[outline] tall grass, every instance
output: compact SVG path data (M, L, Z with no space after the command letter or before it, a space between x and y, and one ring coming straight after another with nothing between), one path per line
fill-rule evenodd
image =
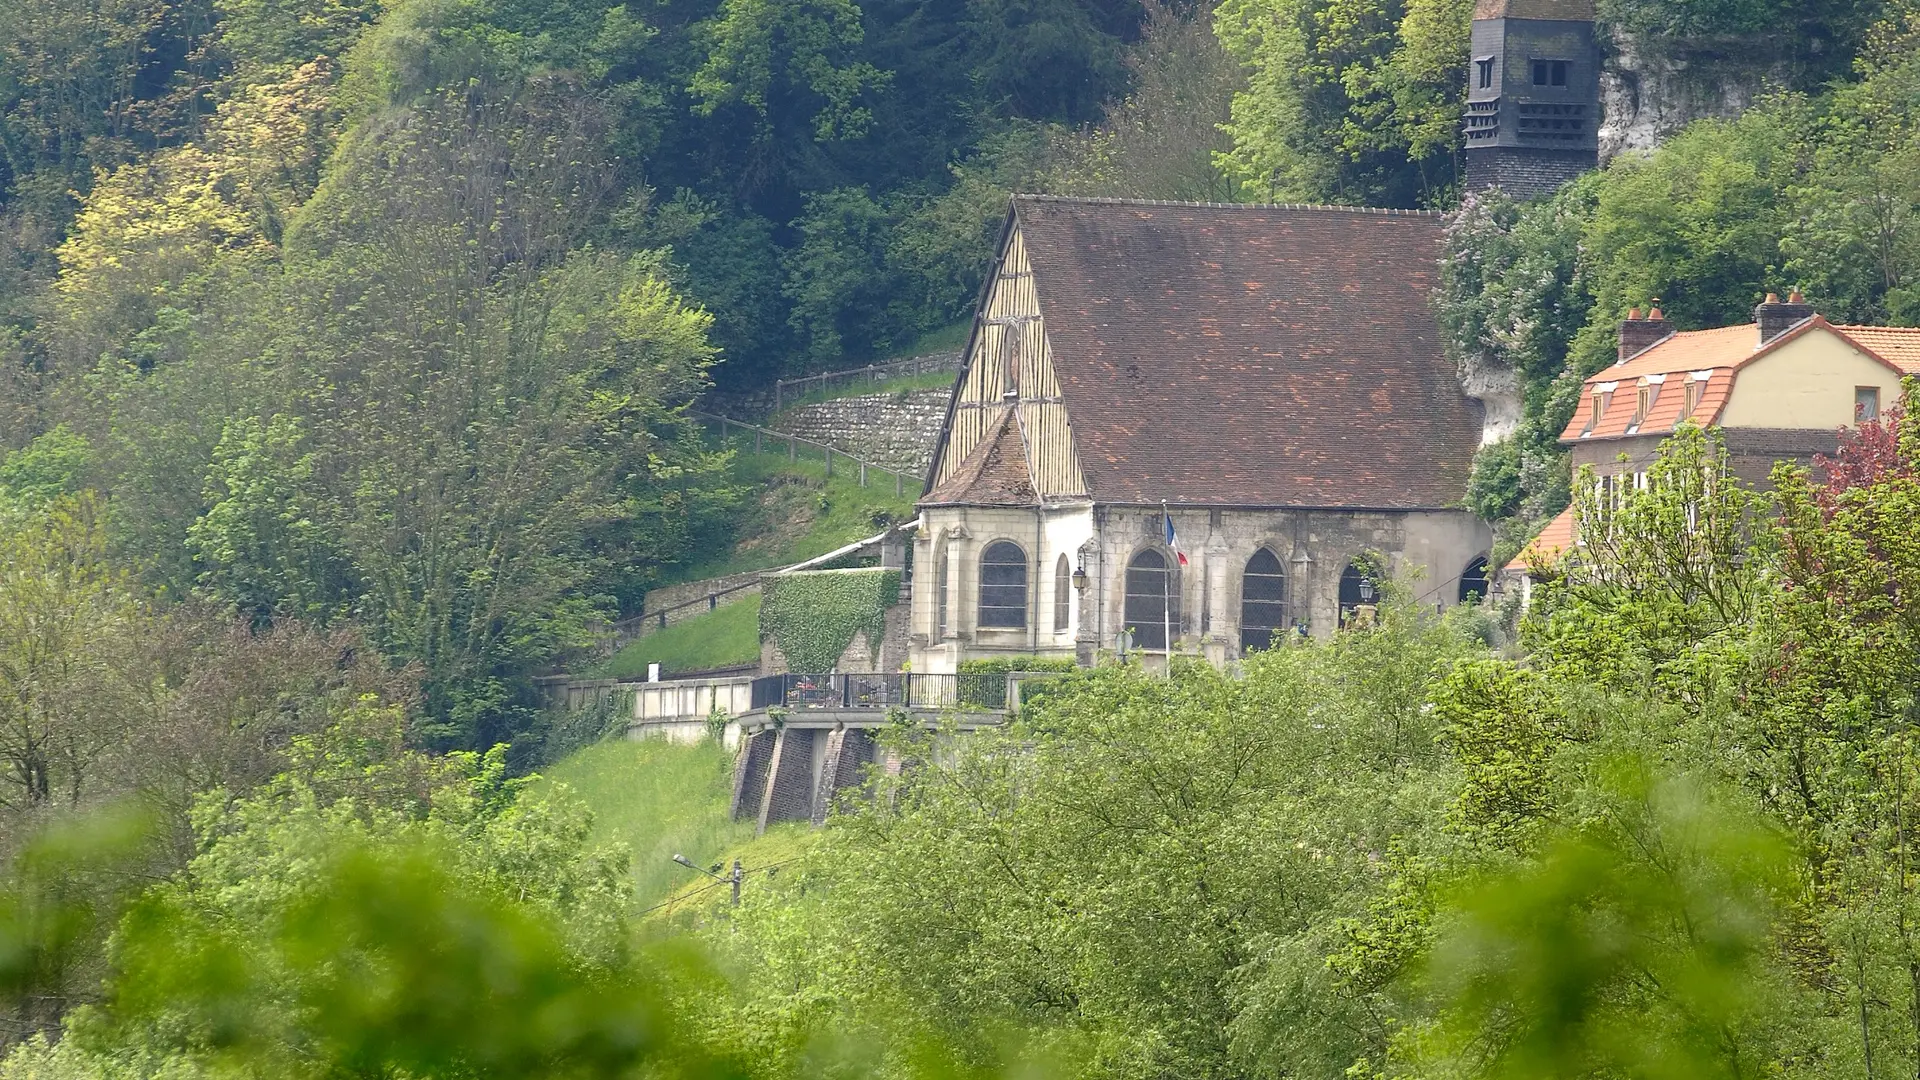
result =
M622 648L594 673L599 677L628 678L645 677L649 663L660 662L664 674L670 675L757 662L760 652L758 625L761 599L757 594L654 631Z
M546 781L566 784L595 811L594 842L622 842L632 851L635 894L643 904L658 902L701 875L670 861L679 852L701 867L709 866L753 839L754 824L729 819L732 756L714 741L688 746L654 739L609 741L589 746L545 770Z

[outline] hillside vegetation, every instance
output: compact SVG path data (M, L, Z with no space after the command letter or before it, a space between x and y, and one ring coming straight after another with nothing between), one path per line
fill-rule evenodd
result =
M1012 189L1149 198L1369 203L1449 211L1439 314L1456 361L1518 372L1526 424L1478 460L1469 499L1511 546L1579 490L1553 440L1626 309L1658 299L1682 328L1743 320L1762 293L1798 285L1833 318L1920 323L1920 17L1906 0L1599 0L1616 55L1706 59L1768 93L1737 116L1700 122L1537 203L1459 197L1457 124L1470 0L657 0L8 0L0 5L0 975L0 1080L678 1077L693 1080L1012 1078L1883 1078L1920 1072L1920 906L1914 888L1920 613L1920 409L1852 436L1822 482L1784 470L1769 500L1721 483L1722 448L1689 428L1624 507L1578 506L1590 561L1541 584L1524 619L1387 604L1380 625L1262 654L1237 673L1109 667L1064 678L1005 731L946 741L902 726L885 734L905 768L819 832L732 824L722 750L592 742L611 717L550 711L536 678L599 654L599 629L661 583L795 562L906 519L914 493L714 440L688 413L701 394L879 358L968 317ZM740 908L669 857L752 869Z

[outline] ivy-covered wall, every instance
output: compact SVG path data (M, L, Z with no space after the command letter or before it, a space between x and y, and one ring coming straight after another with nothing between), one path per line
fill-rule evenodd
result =
M810 571L768 576L762 580L761 637L778 647L791 671L822 672L832 671L857 634L865 630L869 643L878 643L884 632L887 609L898 602L901 578L899 569L866 569Z

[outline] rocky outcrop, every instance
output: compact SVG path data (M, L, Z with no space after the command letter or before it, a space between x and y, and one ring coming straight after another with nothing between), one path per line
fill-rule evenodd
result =
M1631 35L1614 32L1601 77L1603 121L1599 133L1599 156L1603 164L1622 152L1652 149L1696 119L1737 117L1765 92L1795 83L1795 60L1748 39L1664 41L1655 48Z
M1503 440L1516 432L1523 418L1523 395L1518 372L1487 353L1478 353L1461 366L1458 374L1463 391L1470 398L1480 401L1484 407L1481 445L1486 446Z
M773 429L826 444L872 463L921 475L929 466L944 418L950 391L939 389L868 394L825 401L793 408L772 421Z

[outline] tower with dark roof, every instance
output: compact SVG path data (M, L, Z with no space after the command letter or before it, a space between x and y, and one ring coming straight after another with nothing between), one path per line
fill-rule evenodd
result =
M1466 184L1470 192L1497 186L1521 198L1548 194L1598 163L1601 56L1596 35L1592 0L1478 0L1472 25L1465 132Z

